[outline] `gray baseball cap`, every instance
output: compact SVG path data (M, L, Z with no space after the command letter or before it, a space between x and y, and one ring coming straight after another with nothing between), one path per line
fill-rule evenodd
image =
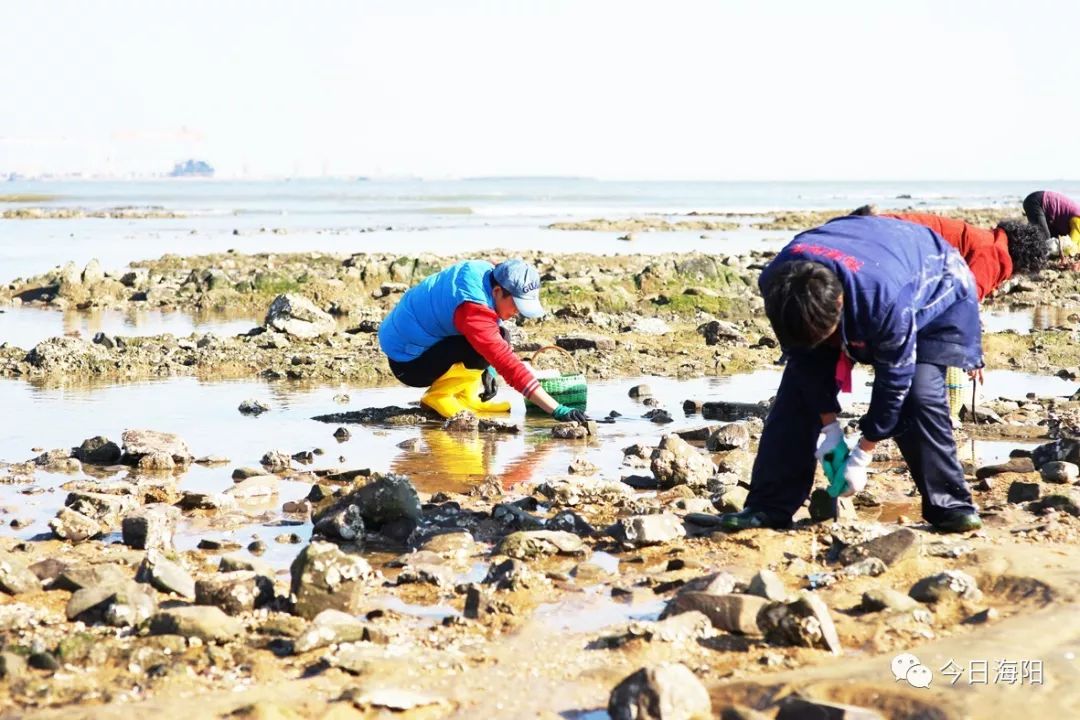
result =
M521 315L527 318L537 318L542 316L546 313L541 305L539 296L540 288L540 275L536 269L522 260L514 258L498 264L493 271L493 280L511 295L516 307Z

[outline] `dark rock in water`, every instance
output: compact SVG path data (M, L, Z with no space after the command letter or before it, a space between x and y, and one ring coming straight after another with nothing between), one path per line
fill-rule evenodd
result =
M338 427L333 434L334 437L339 443L347 441L351 438L351 434L347 428L343 427Z
M635 489L646 490L655 489L659 487L659 481L653 476L631 475L622 478L621 481L625 484Z
M143 457L147 456L168 455L177 466L186 466L192 462L193 457L186 443L175 434L148 430L128 430L123 433L122 437L124 456L123 460L126 464L139 465Z
M788 603L774 603L763 609L759 617L759 623L767 641L777 644L826 649L835 654L840 652L841 647L836 630L827 606L817 595L804 591L798 598Z
M743 403L722 401L704 402L700 410L702 416L708 419L732 422L756 417L766 419L770 407L770 403Z
M218 607L228 614L233 615L250 612L267 604L274 598L273 583L269 578L252 571L239 570L221 573L197 581L195 587L196 603L200 605L212 605Z
M1007 497L1008 502L1016 504L1038 500L1041 494L1041 486L1039 482L1014 481L1009 487Z
M684 413L689 415L692 414L700 413L703 407L704 403L703 401L691 399L686 399L683 404L683 409Z
M423 425L429 423L441 423L445 420L436 413L425 407L415 408L408 408L396 406L363 408L362 410L316 416L311 419L322 422L337 424L380 424L403 425Z
M365 531L364 521L359 507L353 504L349 504L331 509L324 513L320 514L319 518L314 524L314 533L335 540L353 541L363 539Z
M959 570L947 570L935 575L926 577L916 582L909 591L909 595L914 599L924 603L934 603L951 598L959 598L971 600L979 600L982 596L975 580L969 575Z
M846 547L841 550L839 556L840 563L844 565L850 565L869 558L877 558L884 562L887 566L891 566L907 558L918 554L919 546L919 535L914 531L907 528L902 528L893 532L857 545Z
M17 595L25 593L36 592L42 589L42 584L38 577L26 564L20 557L12 553L0 551L0 590L10 595Z
M748 343L746 338L733 323L717 320L713 320L698 327L697 332L703 336L707 345L712 346L720 344L734 344L739 345Z
M150 619L148 626L150 635L179 635L185 637L196 637L206 642L224 643L237 637L243 632L243 625L240 621L225 614L221 609L211 606L188 606L172 608L160 611Z
M768 600L757 596L744 594L717 594L691 591L680 593L670 601L661 617L667 617L684 612L695 611L705 614L709 619L713 627L728 632L746 635L760 635L761 631L758 624L758 614L769 604Z
M586 427L576 422L561 422L553 426L552 431L552 437L558 439L584 439L588 437L589 433Z
M379 577L362 557L347 554L333 544L313 541L296 557L291 566L291 593L295 597L294 614L310 620L325 610L332 609L355 615L362 606L363 600Z
M363 530L382 530L383 526L403 519L414 528L422 516L421 506L417 492L408 478L400 475L388 475L371 480L365 485L353 490L326 508L314 514L313 521L318 528L326 517L335 516L346 522L351 517L349 507L354 505L363 521ZM355 523L350 522L349 527L355 527Z
M1010 458L1010 460L1004 463L978 468L975 473L976 479L982 479L1006 473L1028 473L1035 472L1036 468L1032 459L1027 457Z
M83 463L95 465L111 465L119 462L122 456L122 452L119 446L115 443L102 436L96 436L85 440L78 448L73 450L72 455Z
M631 387L628 394L630 398L641 398L648 397L653 395L652 388L646 384L642 384Z
M706 449L711 452L736 450L747 447L750 442L750 435L747 426L743 423L736 422L726 424L720 427L706 439Z
M270 410L270 407L261 401L254 399L249 399L241 402L237 410L242 414L247 415L257 416Z
M621 681L613 690L610 696L607 711L611 720L651 720L712 718L712 706L709 692L701 682L686 666L679 663L663 663L658 665L641 668Z
M796 696L788 696L781 702L779 711L774 720L886 720L885 716L874 710L855 706L816 700L811 700Z
M644 414L643 417L657 424L667 424L675 421L667 410L657 408Z
M450 432L469 433L474 433L478 431L480 422L478 417L469 410L462 410L444 422L443 426L443 430Z
M492 508L492 518L507 528L518 530L537 530L544 529L546 525L546 520L527 512L513 503L499 503Z

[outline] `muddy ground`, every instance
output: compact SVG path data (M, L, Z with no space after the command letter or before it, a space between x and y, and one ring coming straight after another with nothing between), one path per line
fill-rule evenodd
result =
M922 522L910 476L889 442L878 450L871 485L831 519L803 508L792 531L718 532L717 515L741 506L761 426L761 406L725 406L698 413L664 401L682 437L657 424L651 441L627 448L622 463L598 468L576 460L565 473L513 485L496 476L457 489L424 491L384 467L308 471L305 457L266 457L259 468L236 468L229 493L197 494L177 487L195 459L181 439L144 433L0 467L3 482L40 493L47 473L71 472L52 532L28 541L0 537L0 717L112 718L152 713L160 717L305 718L577 718L628 717L634 689L612 690L638 668L681 662L689 674L665 670L645 684L684 709L653 716L967 718L1020 713L1062 718L1080 711L1080 634L1073 621L1080 604L1080 467L1080 403L1066 398L1015 397L989 401L960 423L960 441L975 437L1016 442L1016 457L1001 466L967 469L986 528L960 536L941 535ZM236 337L62 338L31 348L0 347L0 374L45 385L127 381L172 375L381 384L389 379L374 336L378 322L404 289L443 262L432 257L306 255L167 257L115 271L70 266L5 286L4 300L43 307L156 307L189 312L222 307L252 319L252 333ZM558 342L592 378L725 375L772 365L777 356L754 289L768 252L744 256L530 256L543 273L548 319L517 324L513 340L523 355ZM996 333L986 336L988 368L1079 376L1072 316L1055 328L1028 334ZM283 544L298 527L315 528L315 543L296 542L292 567L265 564L259 543L175 550L176 528L279 524ZM990 306L1080 306L1080 287L1071 271L1061 268L1012 282ZM466 418L448 429L410 408L406 414L344 416L325 426L370 430L416 422L436 433L485 433ZM900 652L914 653L935 676L927 689L896 680L889 662ZM269 489L282 480L309 484L308 500L280 506ZM988 682L950 681L942 669L951 662L968 670L986 661ZM584 449L605 442L602 424L591 437L557 441ZM19 507L8 507L3 518L17 528ZM994 677L1013 661L1025 672ZM268 312L280 294L293 301ZM643 391L640 411L654 409Z

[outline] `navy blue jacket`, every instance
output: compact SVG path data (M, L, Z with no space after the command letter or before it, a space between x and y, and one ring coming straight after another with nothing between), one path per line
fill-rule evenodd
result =
M917 361L972 370L982 366L981 334L975 281L962 256L936 233L925 227L893 219L870 216L841 217L795 237L763 271L758 281L763 294L774 269L791 261L814 261L835 271L843 287L844 305L840 327L842 347L855 361L874 365L874 382L870 407L860 424L864 436L873 442L897 434L900 410L910 388Z

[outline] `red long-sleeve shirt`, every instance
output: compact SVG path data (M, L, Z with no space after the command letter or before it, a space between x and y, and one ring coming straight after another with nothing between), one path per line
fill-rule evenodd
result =
M999 228L991 230L976 227L960 220L928 213L897 213L883 215L929 227L960 252L974 275L980 302L1013 274L1013 263L1008 251L1008 241L1005 232Z
M506 381L509 385L526 397L530 397L540 385L532 373L514 353L510 346L499 332L499 319L496 313L490 308L475 302L464 302L455 311L453 319L456 329L467 339L470 344Z

